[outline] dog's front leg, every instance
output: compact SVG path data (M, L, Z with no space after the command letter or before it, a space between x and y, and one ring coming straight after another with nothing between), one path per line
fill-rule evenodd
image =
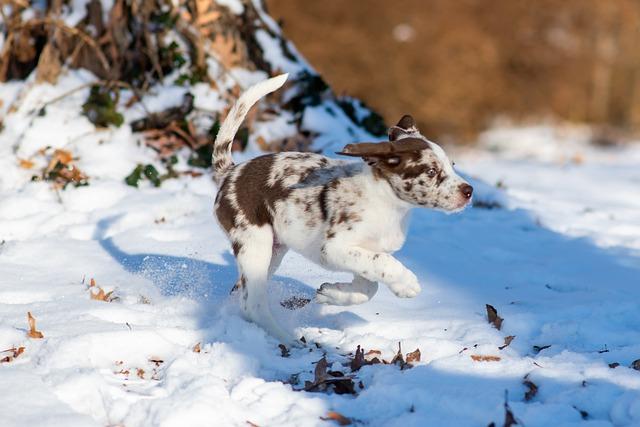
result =
M389 254L381 252L375 252L355 246L346 246L337 242L325 244L322 250L324 261L330 266L338 269L351 271L371 282L384 282L396 296L404 298L411 298L416 296L420 293L421 289L416 276L400 262Z

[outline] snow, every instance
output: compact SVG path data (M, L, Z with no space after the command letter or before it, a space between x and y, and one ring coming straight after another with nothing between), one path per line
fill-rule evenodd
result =
M33 115L46 101L94 79L86 72L68 72L56 85L0 84L5 107L19 97L18 110L4 117L5 128L0 134L0 350L24 346L24 353L0 367L4 396L0 403L3 426L174 425L331 425L319 418L334 410L362 424L400 426L475 426L504 421L505 390L513 414L527 426L582 426L582 410L591 426L640 425L640 372L628 367L639 357L640 213L637 186L640 181L640 145L596 149L582 129L558 126L502 127L483 134L476 149L450 150L459 168L472 178L480 206L452 215L415 209L407 242L397 256L419 276L424 291L416 299L398 300L384 286L372 301L362 306L329 307L312 304L296 310L283 309L278 303L293 296L311 297L322 282L348 280L347 274L329 272L290 252L270 285L270 305L280 321L310 343L283 359L277 341L241 318L235 297L228 295L237 275L229 244L211 215L216 189L208 174L165 181L159 189L142 182L139 189L127 186L122 179L139 163L158 164L155 153L138 142L127 125L98 132L78 111L89 91L88 87L47 106L45 116ZM365 366L355 375L364 385L355 396L298 391L313 375L314 365L324 354L335 369L348 361L357 346L380 350L387 361L396 353L399 341L405 354L419 347L423 359L408 370L382 365ZM36 170L45 164L36 151L48 145L69 150L78 157L77 166L90 177L90 186L53 191L49 183L30 180L35 171L19 168L19 159L33 158ZM371 137L350 125L336 104L329 102L306 110L302 126L322 133L315 143L329 154L354 139ZM185 89L158 87L143 99L147 107L155 112L180 102ZM289 112L256 125L256 134L280 138L293 133ZM193 87L198 107L221 111L225 103L205 85ZM492 304L505 320L501 332L486 322L485 304ZM111 303L91 299L90 279L118 298ZM27 338L27 312L33 313L44 339ZM540 388L531 401L525 401L525 375ZM470 355L500 356L498 362L475 362ZM139 106L124 111L127 122L142 115ZM508 334L516 337L509 347L499 350ZM256 150L237 156L238 160L259 154ZM298 375L300 385L289 384L292 375ZM551 345L537 354L532 347ZM183 157L175 168L186 169Z

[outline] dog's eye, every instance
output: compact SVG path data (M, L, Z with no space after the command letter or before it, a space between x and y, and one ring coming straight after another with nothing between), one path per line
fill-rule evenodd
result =
M437 170L435 168L431 168L427 170L427 174L429 178L434 178L437 174Z

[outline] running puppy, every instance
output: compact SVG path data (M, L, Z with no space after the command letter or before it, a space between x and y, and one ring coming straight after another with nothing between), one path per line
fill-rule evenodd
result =
M456 174L443 149L420 134L412 117L407 115L389 130L389 142L347 144L339 154L362 158L365 162L345 162L310 153L288 152L264 155L238 165L234 164L231 155L232 142L249 109L262 97L282 86L288 77L284 74L259 83L248 89L231 109L216 138L213 151L214 178L219 188L215 203L215 216L231 241L240 276L236 285L240 290L242 310L247 318L263 327L273 336L290 342L293 338L275 322L267 304L267 283L289 248L331 270L352 272L354 276L352 283L324 283L317 292L316 299L319 303L341 305L361 304L371 299L378 289L378 282L384 282L394 294L402 298L415 297L421 290L416 276L390 254L401 248L405 240L408 214L412 207L419 206L453 212L462 209L470 203L473 188Z

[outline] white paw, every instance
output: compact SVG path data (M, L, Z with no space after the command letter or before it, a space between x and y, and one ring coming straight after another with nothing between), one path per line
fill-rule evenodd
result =
M413 298L417 296L421 291L421 287L416 277L413 273L409 273L407 278L401 282L390 284L389 285L390 290L398 297L403 298Z
M353 286L349 283L323 283L316 293L315 301L320 304L346 306L350 305L361 304L368 301L371 298L365 294L353 289L349 289Z

